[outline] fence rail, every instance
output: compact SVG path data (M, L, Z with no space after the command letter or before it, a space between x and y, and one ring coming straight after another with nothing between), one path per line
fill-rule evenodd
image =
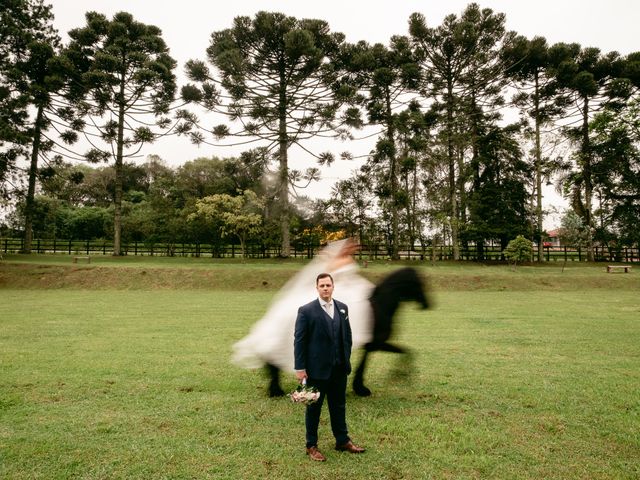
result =
M192 243L163 243L129 242L122 245L122 255L145 256L181 256L227 258L239 258L243 255L239 245L219 245ZM32 252L42 254L93 255L110 255L113 250L113 242L92 240L88 241L52 239L37 239L32 242ZM453 251L451 246L442 245L413 248L405 246L399 249L400 259L428 261L453 260ZM640 262L640 252L638 248L597 246L594 250L595 260L605 262ZM544 254L546 261L585 261L587 257L585 248L567 246L554 247L544 246ZM505 261L499 246L484 245L481 259L475 246L460 249L460 259L471 261ZM247 244L245 255L249 258L274 258L280 256L281 248L271 245ZM389 258L388 250L385 245L363 244L358 257L364 260L381 260ZM290 256L294 258L312 258L320 249L319 245L293 243ZM6 254L24 252L24 240L19 238L1 238L0 243L0 252Z

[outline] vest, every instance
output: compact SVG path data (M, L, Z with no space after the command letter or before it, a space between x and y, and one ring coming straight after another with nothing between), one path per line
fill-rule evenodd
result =
M344 357L344 344L342 336L342 331L340 318L338 308L334 301L334 314L332 319L327 313L326 316L329 326L333 342L333 350L332 354L334 366L345 364Z

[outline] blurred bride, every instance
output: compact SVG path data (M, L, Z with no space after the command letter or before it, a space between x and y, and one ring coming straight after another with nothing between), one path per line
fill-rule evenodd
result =
M266 364L287 372L294 370L293 346L294 330L298 308L317 297L315 285L317 275L324 272L329 273L333 276L335 288L334 297L348 305L353 338L353 350L371 341L373 328L373 312L369 301L374 285L358 274L358 266L352 255L359 250L359 243L353 239L349 238L331 243L320 252L318 256L286 283L276 296L265 314L252 328L249 334L233 345L233 362L246 368L260 368Z

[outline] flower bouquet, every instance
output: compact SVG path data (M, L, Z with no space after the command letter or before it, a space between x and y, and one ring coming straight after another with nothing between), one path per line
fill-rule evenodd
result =
M294 403L301 403L305 405L309 405L314 403L320 398L320 393L316 387L306 385L306 378L294 391L289 394L289 396Z

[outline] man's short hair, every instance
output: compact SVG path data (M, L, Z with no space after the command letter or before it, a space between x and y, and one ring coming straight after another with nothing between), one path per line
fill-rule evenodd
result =
M331 283L334 284L334 281L332 276L328 273L321 273L317 276L316 281L316 285L318 285L319 281L320 280L324 278L329 278L331 279Z

